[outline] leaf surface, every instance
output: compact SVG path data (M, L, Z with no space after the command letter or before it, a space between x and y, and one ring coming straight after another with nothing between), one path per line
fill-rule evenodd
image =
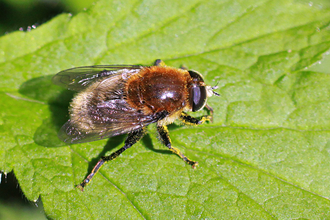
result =
M100 0L91 8L73 17L63 14L30 32L14 32L0 38L0 103L1 107L0 124L0 169L4 172L14 172L26 197L34 201L41 197L47 216L53 219L231 219L325 219L330 218L330 149L330 73L316 67L306 68L322 59L322 55L330 49L330 4L326 1L277 1L273 0L235 1L136 1L132 0L110 1ZM202 73L207 84L214 85L218 83L220 96L210 98L208 103L215 109L214 123L193 127L177 125L169 126L173 145L190 158L199 162L199 166L194 170L158 142L154 126L150 126L149 133L138 143L115 160L103 166L83 193L74 187L83 180L101 156L106 155L122 146L126 136L119 136L107 140L67 146L59 140L55 134L68 118L68 106L73 94L52 84L51 76L63 69L96 64L140 64L149 65L157 58L163 59L169 66L179 67L183 65ZM330 59L324 59L326 65Z

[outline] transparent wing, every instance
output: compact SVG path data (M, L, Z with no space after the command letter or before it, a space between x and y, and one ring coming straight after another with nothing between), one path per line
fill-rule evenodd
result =
M68 88L70 90L76 91L80 91L85 88L92 83L104 77L115 76L119 74L122 74L134 72L138 72L144 66L134 65L98 65L94 66L90 66L78 67L64 70L56 74L52 79L53 83L60 86Z
M62 127L58 135L60 139L66 143L72 144L88 142L94 141L102 139L108 138L122 134L128 133L155 122L164 118L169 114L165 111L161 112L151 115L142 115L142 113L136 112L128 112L118 111L115 118L112 118L112 122L104 124L100 123L99 124L95 123L94 125L98 125L91 128L82 130L80 125L80 121L74 121L70 120L65 123ZM83 118L81 122L84 122Z

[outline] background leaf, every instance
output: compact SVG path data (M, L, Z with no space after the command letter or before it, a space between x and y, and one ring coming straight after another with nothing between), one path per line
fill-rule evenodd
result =
M0 103L1 107L0 124L0 167L3 172L9 172L13 170L26 197L34 201L41 197L47 216L56 219L74 218L95 219L99 218L120 219L161 219L226 218L289 219L294 218L325 219L330 217L329 186L330 171L329 148L330 129L329 73L305 68L321 59L323 53L330 49L330 4L326 1L309 2L305 1L179 1L127 1L99 1L90 9L72 17L64 13L31 32L14 32L0 38ZM199 162L199 167L195 170L171 153L158 142L154 126L150 126L150 132L141 141L118 158L104 166L83 193L73 187L84 179L100 157L122 146L126 136L120 136L105 140L68 146L58 140L56 133L67 118L67 107L73 94L51 84L51 75L70 67L97 64L141 64L150 65L156 58L161 58L169 65L177 67L183 65L203 73L208 84L215 85L218 81L220 97L211 98L208 103L216 109L214 123L195 127L170 125L170 134L174 145L180 149L190 158Z

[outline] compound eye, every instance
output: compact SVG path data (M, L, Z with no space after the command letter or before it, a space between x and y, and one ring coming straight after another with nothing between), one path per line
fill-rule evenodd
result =
M190 95L190 100L193 112L198 111L204 107L206 100L206 88L203 86L194 86L191 88Z
M192 70L190 70L188 71L191 77L192 78L198 81L204 82L204 81L200 73L197 72Z

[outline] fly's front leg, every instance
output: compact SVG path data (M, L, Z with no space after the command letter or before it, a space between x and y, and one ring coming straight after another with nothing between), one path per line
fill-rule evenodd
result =
M203 116L199 119L195 118L191 116L186 113L182 112L179 119L184 123L188 125L198 125L202 124L206 121L211 121L213 120L212 113L213 115L213 110L211 107L212 111L211 115L205 115Z
M171 141L169 136L169 132L168 131L167 126L157 126L157 129L160 136L160 138L164 145L169 148L172 152L176 154L180 157L187 163L193 167L191 168L195 168L198 164L198 162L193 161L188 158L178 149L174 147L172 147Z
M89 183L94 176L100 169L103 165L103 164L107 162L115 159L122 153L133 145L143 137L145 133L145 128L141 128L128 134L128 136L123 147L116 151L111 154L112 155L107 156L103 156L94 167L90 174L87 177L81 184L77 185L77 189L78 188L82 191L83 191L85 186Z
M213 108L207 104L206 103L205 108L209 111L210 115L210 121L213 122Z

